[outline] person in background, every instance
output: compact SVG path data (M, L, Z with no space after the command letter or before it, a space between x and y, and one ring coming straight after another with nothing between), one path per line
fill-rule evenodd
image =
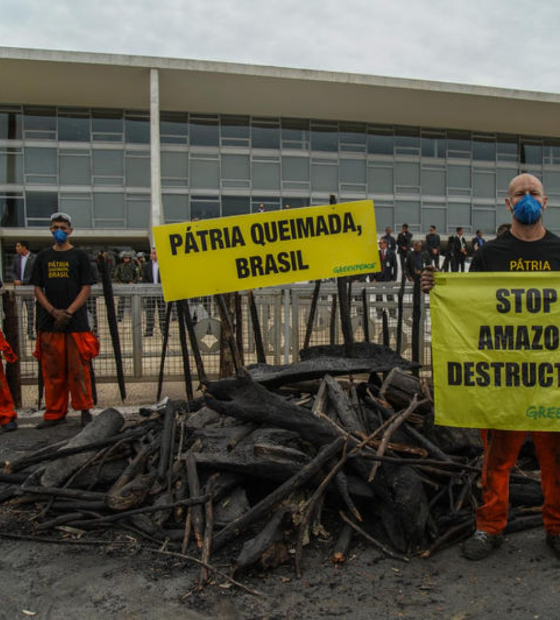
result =
M385 234L380 238L385 240L388 249L396 253L397 245L396 239L392 235L393 229L388 225L385 230Z
M451 236L448 243L448 249L452 272L465 271L465 262L467 254L467 243L464 236L462 227L457 227L456 234Z
M73 247L69 240L73 232L71 216L59 211L51 216L50 231L53 237L54 246L43 249L37 256L31 278L38 304L37 311L37 342L34 356L40 360L44 380L46 408L43 421L36 426L40 429L49 428L65 422L68 411L69 391L72 398L72 409L81 410L81 420L83 427L92 420L90 410L93 405L92 386L90 370L90 360L99 354L99 342L89 328L86 305L92 281L90 261L85 251Z
M441 240L440 236L436 231L436 225L430 225L429 232L426 236L426 241L427 251L429 262L428 264L433 264L438 270L439 268L441 249Z
M120 284L136 284L139 280L138 268L134 260L134 252L130 251L125 251L123 254L121 263L116 268L113 275L113 282ZM121 295L119 298L117 312L117 321L122 322L124 316L125 306L127 299L125 296Z
M162 335L165 327L165 319L166 305L164 300L158 295L147 297L146 304L146 329L144 333L144 337L149 337L153 336L155 323L155 310L157 305L158 319ZM142 279L143 283L160 284L161 280L156 248L152 247L150 254L150 260L144 265L144 269Z
M423 251L422 242L423 241L417 240L413 242L413 251L409 253L406 259L406 276L410 282L419 282L422 273L425 267L431 263L430 258L428 253Z
M11 278L16 286L29 285L35 259L35 255L30 252L28 241L22 240L16 242L15 247L16 253L13 259L10 272ZM35 300L31 298L24 298L23 303L26 309L27 317L27 334L30 339L34 339L34 318Z
M260 203L258 206L258 211L259 213L263 213L265 212L265 208L263 203Z
M370 276L372 282L395 282L397 279L398 271L397 258L394 250L389 249L387 243L385 236L382 236L379 242L380 271ZM376 294L376 302L382 302L384 297L380 294ZM393 317L396 316L396 311L394 308L389 310L389 315ZM387 302L394 302L394 296L392 295L387 295ZM378 307L377 314L378 318L382 316L382 309Z
M405 278L406 270L406 258L411 249L412 239L412 233L409 232L408 224L403 224L400 232L397 237L396 243L398 248L397 252L399 256L400 261L402 278Z
M481 229L476 231L476 235L472 240L472 248L473 254L483 246L485 242L485 240L483 237Z

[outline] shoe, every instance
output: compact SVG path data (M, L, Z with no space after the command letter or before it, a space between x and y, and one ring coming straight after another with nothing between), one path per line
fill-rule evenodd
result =
M59 425L64 424L67 422L66 417L60 417L62 418L52 419L48 419L44 420L38 424L37 424L35 428L38 429L42 429L54 427Z
M91 421L92 423L92 415L89 410L82 410L81 413L81 426L83 427L87 426Z
M2 430L5 432L12 432L18 429L18 425L15 419L13 419L11 420L5 424L1 425Z
M552 549L555 555L560 559L560 535L555 535L555 536L548 534L546 538L546 542L548 546Z
M484 559L489 556L492 552L502 544L503 540L503 535L493 535L481 530L476 530L476 532L464 543L462 551L465 558L476 561Z

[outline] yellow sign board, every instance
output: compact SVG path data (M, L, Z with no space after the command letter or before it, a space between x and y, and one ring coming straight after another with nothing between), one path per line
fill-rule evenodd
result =
M435 412L435 423L446 426L512 430L560 431L560 307L558 274L547 272L517 273L436 274L436 284L430 295Z
M373 201L358 201L333 205L286 210L166 225L153 228L164 295L166 302L194 297L326 278L362 275L380 270Z

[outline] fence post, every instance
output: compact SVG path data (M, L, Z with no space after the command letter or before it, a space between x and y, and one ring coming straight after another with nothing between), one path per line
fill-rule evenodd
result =
M142 297L138 294L132 294L131 299L132 339L133 353L133 373L135 378L141 378L143 375L142 358L143 360L142 326ZM154 311L154 321L156 320L155 315L155 308Z
M4 323L4 332L7 340L18 357L17 361L6 365L6 378L14 403L16 409L21 408L22 404L21 373L21 352L19 344L19 326L18 315L16 305L16 297L15 290L9 290L3 296L3 306L5 318Z

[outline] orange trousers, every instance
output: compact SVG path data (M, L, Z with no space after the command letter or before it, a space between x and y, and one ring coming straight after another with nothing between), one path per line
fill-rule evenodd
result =
M527 433L522 431L482 430L481 434L485 449L482 476L482 493L483 503L476 513L477 529L496 535L502 532L507 524L509 500L509 483L510 471L517 461L518 455ZM541 484L544 497L543 512L543 521L547 533L552 536L560 535L560 432L538 432L531 432L541 470Z
M0 360L0 425L2 426L17 418L17 414L14 407L14 403L8 386L4 371L2 362Z
M89 364L91 359L99 354L99 343L91 332L66 333L62 332L39 332L34 356L40 360L42 369L45 393L46 410L43 419L50 420L64 418L68 412L69 392L72 399L72 408L76 410L85 410L93 407L92 386Z

